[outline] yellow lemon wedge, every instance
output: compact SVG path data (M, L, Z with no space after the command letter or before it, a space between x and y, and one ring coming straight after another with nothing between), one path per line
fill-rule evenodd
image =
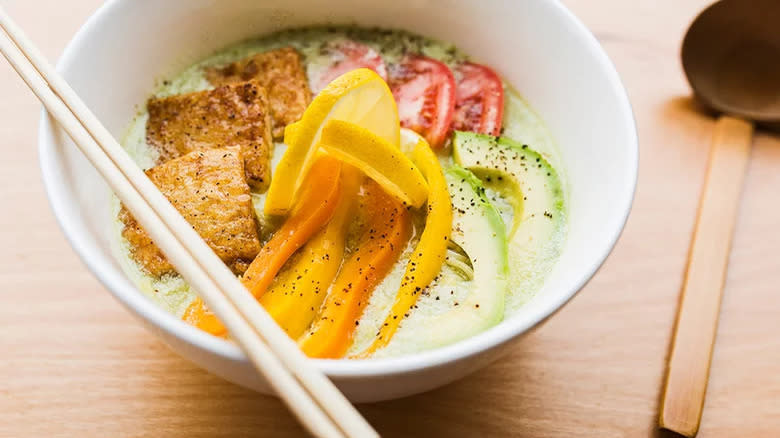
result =
M356 124L340 120L329 120L322 130L319 146L328 154L361 170L370 178L377 182L386 192L408 205L419 207L425 202L428 196L428 185L423 175L411 160L402 152L400 148L369 130Z
M285 142L288 147L276 168L269 188L264 208L266 214L275 215L286 214L290 209L300 188L304 176L313 162L317 151L323 126L330 120L346 121L359 125L398 149L400 142L400 126L398 112L394 98L386 82L372 70L363 68L350 71L337 78L318 94L307 108L300 121L287 126L285 130Z

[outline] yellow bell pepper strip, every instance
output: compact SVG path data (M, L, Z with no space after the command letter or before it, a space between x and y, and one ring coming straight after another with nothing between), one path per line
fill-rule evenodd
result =
M369 179L364 186L364 208L362 212L366 220L363 232L355 249L343 265L326 299L311 328L299 341L299 346L309 357L324 358L338 358L343 356L351 344L356 326L373 290L387 274L403 251L411 233L411 220L409 212L399 201L384 192L380 186Z
M306 244L295 258L292 266L279 274L268 290L260 299L260 303L291 338L298 339L310 325L326 296L343 260L346 236L349 223L353 218L359 187L364 175L360 171L349 165L343 165L341 180L341 194L338 207L328 225Z
M363 127L347 121L333 119L327 122L322 130L319 146L329 154L360 169L370 178L377 182L389 193L395 196L408 205L419 207L424 203L428 195L428 185L425 179L413 162L403 154L398 145L393 144Z
M340 194L340 179L342 163L333 157L323 156L316 161L308 173L300 199L289 217L282 226L262 248L242 277L242 283L256 298L260 298L275 276L288 259L330 220L336 209ZM226 334L226 329L212 312L208 310L199 297L186 310L182 319L212 334L219 336Z
M360 353L357 357L367 357L388 344L402 320L409 312L416 302L420 294L434 279L439 273L446 258L447 248L452 228L452 206L445 179L437 157L423 138L420 137L412 152L413 158L427 180L430 187L427 205L427 215L424 229L412 255L410 256L404 276L392 307L373 342L367 349Z
M302 116L300 121L286 127L284 140L288 147L276 168L268 191L264 209L265 213L271 215L287 214L294 205L303 186L303 178L314 161L317 154L320 134L323 126L330 119L346 120L357 123L396 146L400 143L399 121L396 103L390 90L385 81L372 70L361 68L346 73L333 81L315 97Z

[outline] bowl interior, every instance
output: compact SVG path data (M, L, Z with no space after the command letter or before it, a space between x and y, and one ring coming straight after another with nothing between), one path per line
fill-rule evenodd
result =
M119 139L159 78L173 73L220 48L245 39L289 27L330 23L399 28L454 43L477 60L492 66L524 96L546 122L558 144L563 172L567 177L570 223L564 252L544 288L517 315L481 335L449 347L409 358L373 360L356 363L333 361L321 364L328 373L385 372L396 366L422 366L472 354L508 340L547 317L572 297L599 267L617 239L629 210L636 181L637 151L634 123L626 96L614 69L590 33L558 3L544 0L475 2L468 0L395 0L391 2L372 2L370 7L360 0L224 0L112 1L102 8L71 42L58 68L107 128ZM111 252L110 190L88 162L46 116L41 124L41 157L45 183L56 214L71 243L92 270L120 300L155 327L186 339L196 348L205 348L217 354L241 358L237 348L196 331L153 306L126 278Z

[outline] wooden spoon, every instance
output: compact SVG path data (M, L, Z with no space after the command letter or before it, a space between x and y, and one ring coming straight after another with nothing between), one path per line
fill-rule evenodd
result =
M754 122L772 124L780 122L780 0L722 0L712 5L697 17L686 34L682 48L682 62L687 77L698 100L711 109L722 114L717 121L711 147L709 166L702 195L685 278L667 372L659 419L660 427L688 437L695 437L700 424L728 259L742 183L749 158Z

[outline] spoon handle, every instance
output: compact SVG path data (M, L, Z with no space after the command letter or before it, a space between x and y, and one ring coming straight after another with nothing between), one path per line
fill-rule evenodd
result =
M659 426L691 438L697 433L703 407L722 294L725 280L732 237L743 179L749 157L753 130L751 122L723 115L716 123L711 149L708 170L700 202L698 217L690 250L686 276L683 286L664 390L659 421Z

